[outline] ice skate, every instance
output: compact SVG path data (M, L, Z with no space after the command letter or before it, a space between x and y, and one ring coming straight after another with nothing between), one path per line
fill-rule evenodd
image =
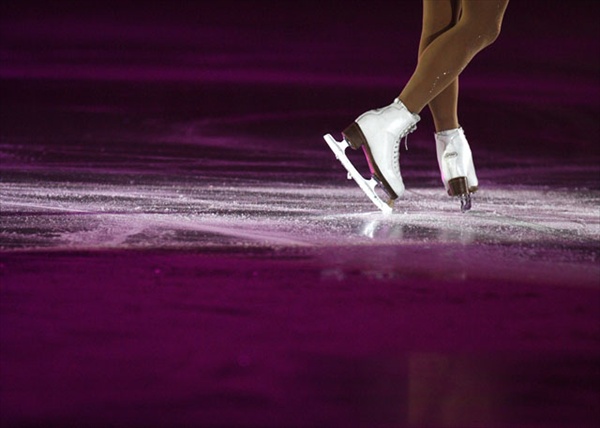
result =
M478 182L473 162L471 150L462 128L456 128L456 129L435 133L437 157L442 181L448 194L460 198L461 204L461 211L464 212L471 208L471 194L477 191L478 187Z
M333 139L329 134L324 137L329 146L350 174L376 206L385 212L391 212L394 201L404 193L404 186L400 171L399 160L400 144L402 139L415 129L420 117L408 111L406 107L397 99L391 104L382 108L368 111L360 116L343 131L343 141L339 142ZM348 146L356 150L362 147L368 163L372 178L368 180L361 176L348 159L344 152ZM375 187L378 183L379 183L389 198L385 203L375 192Z

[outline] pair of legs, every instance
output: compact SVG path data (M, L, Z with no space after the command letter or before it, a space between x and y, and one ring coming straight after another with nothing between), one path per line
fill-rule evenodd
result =
M423 21L418 64L411 78L398 97L410 112L418 114L428 105L433 116L435 127L438 132L459 127L457 110L459 87L458 76L478 52L493 43L499 35L504 14L510 0L423 0Z
M417 66L411 78L401 93L393 103L385 107L365 112L343 131L344 142L338 142L329 135L325 135L326 142L370 199L384 212L391 210L391 205L405 190L399 166L400 141L416 128L421 110L428 104L432 112L436 128L436 149L442 180L449 195L460 197L462 212L471 209L470 194L477 190L478 185L469 145L459 124L457 115L458 93L458 77L475 55L495 40L499 34L502 21L509 0L423 0L423 26ZM368 182L358 173L344 154L344 149L349 146L355 149L363 148L373 178ZM380 184L390 198L387 204L374 192L375 183Z

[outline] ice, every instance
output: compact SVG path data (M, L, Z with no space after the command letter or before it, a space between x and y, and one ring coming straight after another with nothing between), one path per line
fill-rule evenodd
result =
M271 246L280 242L291 245L298 242L317 247L338 244L378 245L383 243L402 244L405 238L380 233L375 241L362 239L359 223L374 222L381 226L377 229L420 228L428 231L426 236L413 235L416 240L447 236L452 232L471 235L473 243L484 244L531 242L555 242L567 245L592 243L600 237L600 224L597 210L598 194L588 191L548 191L544 189L483 189L475 195L476 204L472 211L461 216L455 198L448 197L439 189L420 189L407 192L406 197L399 200L396 211L388 217L377 214L360 191L345 185L305 185L293 188L287 183L266 183L262 186L249 182L239 182L238 187L207 184L163 183L155 185L122 186L96 183L27 183L2 183L3 231L2 248L35 248L27 241L34 235L43 248L69 249L115 246L124 248L181 246L175 236L185 230L220 232L212 238L218 243L219 234L241 237L252 237L257 245ZM172 240L155 241L151 238L134 244L127 243L128 237L145 231L152 236L156 228L172 235ZM227 200L220 200L221 195L227 195ZM102 242L93 237L102 236Z

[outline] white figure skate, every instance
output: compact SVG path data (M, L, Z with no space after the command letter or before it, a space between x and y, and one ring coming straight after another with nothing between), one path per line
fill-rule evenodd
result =
M360 116L343 131L343 141L337 142L329 133L323 137L338 159L348 171L350 176L354 179L375 205L384 212L391 212L394 201L404 193L404 186L400 171L399 160L400 144L402 139L415 129L420 117L408 111L402 102L397 99L391 104L382 108L368 111ZM345 150L348 146L355 150L362 147L371 171L371 179L367 181L356 169L345 155ZM375 187L379 183L389 198L386 203L375 193Z
M455 129L441 132L435 134L437 158L441 174L442 181L449 195L459 197L461 202L461 211L464 212L471 208L471 194L477 191L478 187L478 180L475 171L471 150L462 128Z

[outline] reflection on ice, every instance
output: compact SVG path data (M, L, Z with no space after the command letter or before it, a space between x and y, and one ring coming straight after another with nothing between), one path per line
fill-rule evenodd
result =
M489 355L444 353L429 351L418 351L374 359L337 355L333 356L311 355L293 358L298 362L297 393L310 409L319 408L320 403L327 401L333 403L325 417L349 417L344 426L447 427L569 426L575 421L587 427L597 412L592 402L597 395L585 386L588 382L584 377L594 372L592 358L555 355L532 354L525 357L506 354ZM340 416L335 413L335 404L348 406L353 411ZM556 404L554 400L571 387L572 397ZM573 382L568 387L568 378ZM591 375L595 381L598 375Z
M394 241L398 242L420 240L425 240L442 243L454 243L467 244L474 241L476 236L474 228L464 227L450 228L426 226L412 223L408 215L385 218L366 220L360 227L360 234L379 242Z

